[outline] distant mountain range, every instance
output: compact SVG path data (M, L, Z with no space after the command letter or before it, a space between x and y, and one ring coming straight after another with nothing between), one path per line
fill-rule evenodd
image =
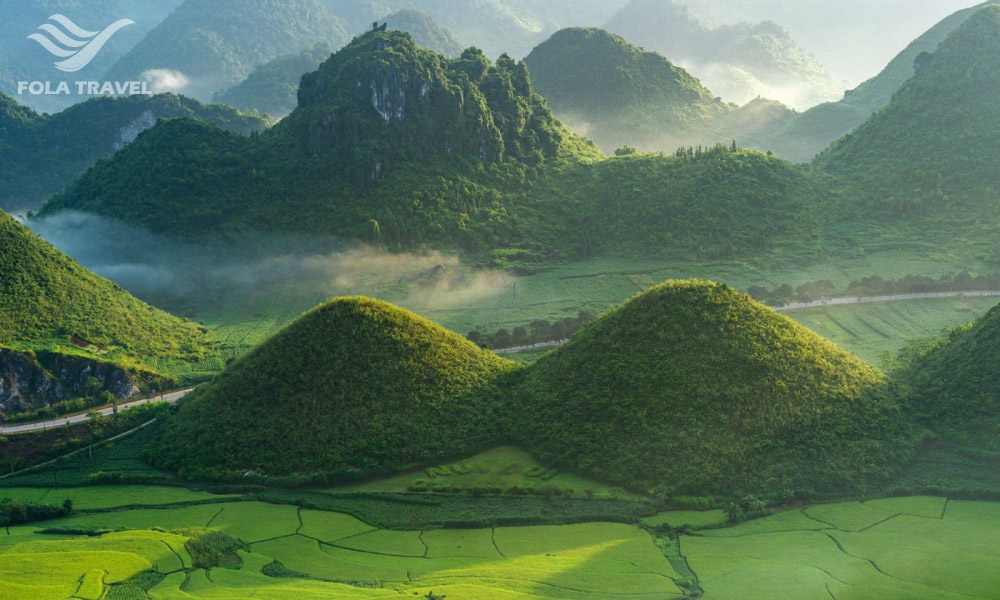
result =
M175 95L135 96L120 98L96 98L74 105L55 115L40 115L28 108L19 105L10 97L0 94L0 210L35 210L54 194L62 190L99 160L108 157L131 142L143 131L155 125L158 119L184 117L196 119L242 134L261 133L268 123L262 118L244 115L229 107L214 105L204 105L197 101Z
M815 58L802 49L786 30L773 21L756 24L745 23L711 28L701 23L682 0L631 0L604 25L605 29L649 50L657 51L671 61L684 67L725 100L742 105L758 97L777 100L795 108L804 109L819 103L840 98L847 85L827 71Z
M111 80L152 79L153 91L182 93L206 102L211 100L213 93L242 81L260 64L278 57L298 52L324 42L337 49L349 40L343 21L328 12L315 0L254 0L250 2L235 2L231 0L187 0L109 69L105 77Z
M776 128L782 126L795 116L794 111L774 101L756 100L742 107L721 101L697 79L659 54L641 49L621 38L598 29L566 29L557 33L534 49L526 59L536 90L544 96L557 117L577 131L589 136L608 154L626 146L645 151L674 151L678 146L711 145L720 141L738 140L743 144L754 146Z
M273 117L281 118L293 111L297 104L297 92L302 75L316 70L333 52L328 44L318 44L317 46L294 55L282 56L259 66L242 83L215 94L212 100L234 106L248 112L256 110ZM457 58L464 49L454 38L448 30L441 27L428 15L412 10L404 9L381 19L390 29L408 32L419 45L451 58Z

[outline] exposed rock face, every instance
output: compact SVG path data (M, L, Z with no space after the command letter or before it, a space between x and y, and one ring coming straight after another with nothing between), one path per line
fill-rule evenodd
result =
M116 140L113 147L115 151L119 150L136 139L139 134L155 125L158 117L154 114L152 110L145 110L142 114L130 123L120 129Z
M390 122L393 118L401 120L405 117L406 94L404 82L393 64L384 68L380 67L375 67L370 84L372 104L376 111L386 122ZM422 82L421 90L427 90L428 83Z
M140 390L134 377L124 369L114 364L84 358L53 353L41 353L37 355L0 348L0 413L15 413L46 406L63 400L90 395L103 390L109 392L119 399L126 399L138 395Z
M386 177L397 165L453 156L470 157L491 164L527 158L532 162L556 155L561 141L556 123L541 99L533 93L526 66L503 56L494 65L480 52L471 48L452 61L416 46L409 35L397 32L369 32L326 61L316 72L304 75L298 94L299 108L276 128L294 133L291 137L304 141L307 154L349 171L353 180L374 181Z

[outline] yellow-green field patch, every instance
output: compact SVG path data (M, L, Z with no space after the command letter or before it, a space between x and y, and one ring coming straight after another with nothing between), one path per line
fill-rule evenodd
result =
M68 526L87 527L97 529L162 529L168 531L193 527L205 527L218 514L224 505L209 504L195 506L157 509L153 508L90 514L75 516L44 523L46 527L61 527Z
M479 529L461 530L448 529L427 531L423 533L423 542L427 545L429 558L441 558L462 557L495 559L500 558L493 541L493 532L489 529Z

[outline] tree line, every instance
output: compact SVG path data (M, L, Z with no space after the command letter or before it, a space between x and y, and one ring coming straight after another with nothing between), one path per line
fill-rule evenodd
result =
M569 317L552 322L542 319L533 321L527 326L519 326L510 331L502 328L491 334L487 334L477 330L472 331L467 334L467 339L485 349L502 349L565 340L594 320L594 316L590 312L579 312L578 317Z

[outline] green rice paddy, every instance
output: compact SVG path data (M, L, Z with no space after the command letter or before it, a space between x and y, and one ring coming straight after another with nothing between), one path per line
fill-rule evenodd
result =
M39 525L0 529L0 599L242 599L415 598L484 599L685 598L699 589L708 600L746 600L786 598L901 600L920 599L1000 599L1000 503L964 501L933 497L907 497L807 506L727 528L721 510L665 512L634 525L602 522L564 525L399 531L377 528L345 514L216 497L210 503L127 509L106 508L43 524L48 528L98 528L123 530L91 536L43 534ZM244 541L237 566L194 569L182 529L208 527ZM154 487L142 492L134 486L123 489L125 498L177 500L187 491ZM82 489L80 497L95 506L118 506L107 488ZM686 530L676 541L646 529L665 525ZM190 492L192 502L204 502L203 493ZM29 497L29 487L8 490ZM67 491L36 490L46 496Z

